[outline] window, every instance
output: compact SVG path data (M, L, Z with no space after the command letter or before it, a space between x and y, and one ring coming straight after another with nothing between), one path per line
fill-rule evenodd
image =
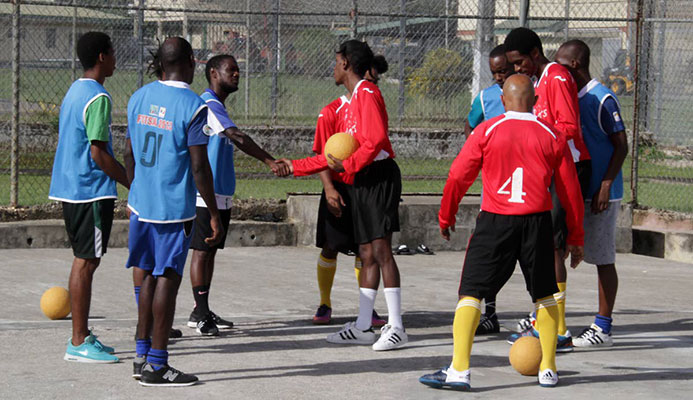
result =
M45 40L46 38L45 43L46 48L50 49L55 48L56 44L56 40L57 30L56 28L48 28L44 30L46 35Z

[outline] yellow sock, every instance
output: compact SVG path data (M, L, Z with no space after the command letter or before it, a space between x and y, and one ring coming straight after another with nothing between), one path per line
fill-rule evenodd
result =
M328 259L320 255L317 266L317 277L320 294L320 305L324 304L331 308L331 301L330 296L335 274L336 270L336 259Z
M542 350L542 360L540 366L540 370L550 369L557 372L555 356L556 352L559 312L556 301L552 295L538 300L535 304L536 316L535 329L539 332L540 342Z
M457 371L461 372L469 369L469 363L475 332L479 322L481 314L480 305L480 300L469 296L465 296L459 301L456 308L453 326L453 340L454 346L452 363L452 367Z
M362 260L357 256L355 257L354 268L357 285L360 286L360 274L362 266Z
M558 307L558 334L563 335L567 331L567 327L565 317L566 288L567 284L566 282L557 282L557 285L560 291L553 295Z

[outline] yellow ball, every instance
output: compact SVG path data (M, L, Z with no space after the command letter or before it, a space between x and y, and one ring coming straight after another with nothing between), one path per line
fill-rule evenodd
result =
M70 299L70 295L69 291L62 287L55 286L45 291L40 300L40 306L43 313L52 320L64 318L70 314L71 310Z
M531 336L523 336L516 340L510 349L509 358L511 364L514 369L521 374L530 376L538 373L542 358L542 354L540 342L538 338Z
M329 138L325 144L323 153L327 160L328 165L333 166L333 161L328 156L328 154L341 161L345 160L355 152L359 147L359 142L351 134L341 132L343 133L336 133Z

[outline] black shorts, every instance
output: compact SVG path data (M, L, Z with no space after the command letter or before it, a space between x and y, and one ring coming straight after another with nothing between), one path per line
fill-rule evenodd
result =
M387 159L376 161L362 169L355 176L352 192L352 210L354 237L357 244L364 244L383 237L400 230L398 209L402 192L401 175L399 168L393 159Z
M554 245L556 249L565 250L568 231L565 219L565 210L561 207L559 198L558 198L553 180L550 189L553 207L551 213L554 235ZM591 164L591 160L586 160L575 163L576 169L583 199L586 199L589 189L592 171Z
M208 252L217 249L223 249L226 240L230 219L231 209L219 210L221 220L223 229L222 239L217 245L209 246L204 240L212 235L212 231L210 221L212 220L207 207L196 207L196 214L195 225L191 242L190 247L195 250L199 250Z
M332 181L335 188L341 196L347 206L342 206L342 214L339 218L333 215L328 209L326 197L324 189L321 195L318 213L316 236L316 246L320 248L326 248L347 254L351 251L358 254L358 246L355 241L353 231L353 226L351 208L351 186L337 181Z
M475 230L469 242L464 263L459 289L459 296L470 296L480 299L496 295L512 275L518 260L525 279L526 287L532 298L533 302L558 292L554 266L554 252L552 238L551 216L549 212L516 216L495 214L483 211L478 215Z
M115 199L105 199L84 203L73 203L63 202L63 215L66 229L75 258L88 259L100 258L106 253L114 216L114 207Z

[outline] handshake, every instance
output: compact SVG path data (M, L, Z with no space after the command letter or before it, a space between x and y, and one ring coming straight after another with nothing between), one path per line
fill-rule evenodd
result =
M271 160L268 164L273 173L278 177L286 177L292 175L294 171L293 166L291 160L284 158L276 160Z

